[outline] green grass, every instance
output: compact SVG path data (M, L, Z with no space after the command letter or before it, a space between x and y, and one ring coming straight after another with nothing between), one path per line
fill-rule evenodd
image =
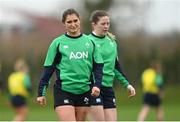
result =
M117 103L118 109L118 120L124 120L122 121L130 120L134 121L137 120L137 117L140 110L142 106L142 93L140 87L136 88L136 97L132 99L127 98L126 90L124 89L119 90L119 93L117 89L116 90ZM164 91L163 104L162 104L164 109L165 117L165 121L170 121L168 120L175 121L180 120L180 95L179 85L169 85L165 87ZM156 119L156 111L153 107L150 111L146 120L151 121L155 121Z
M136 97L132 99L128 99L126 92L127 91L120 86L117 86L116 91L116 95L117 99L116 100L118 108L117 107L118 115L118 120L121 121L125 121L129 120L133 121L137 120L137 117L140 110L142 106L142 95L141 90L140 88L136 88L137 93ZM166 86L165 92L165 96L163 100L163 105L165 113L165 121L176 121L180 120L180 102L179 87L178 85L174 86ZM37 105L35 96L31 97L28 102L29 108L29 114L27 120L34 120L40 121L44 120L49 121L57 120L57 117L55 112L53 108L53 98L51 94L49 92L48 97L48 106L44 107L41 107ZM9 121L13 119L14 113L12 109L8 104L8 99L2 94L0 94L0 121ZM156 114L154 109L152 109L149 114L147 118L147 120L151 121L156 120Z

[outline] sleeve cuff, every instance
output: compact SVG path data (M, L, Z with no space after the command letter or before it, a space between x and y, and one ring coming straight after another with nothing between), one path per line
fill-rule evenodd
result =
M102 84L100 83L102 82L95 82L94 86L100 88Z

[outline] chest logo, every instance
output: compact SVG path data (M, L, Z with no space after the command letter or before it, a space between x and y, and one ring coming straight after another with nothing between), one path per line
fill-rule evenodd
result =
M67 49L68 47L68 45L64 45L63 48Z
M97 44L98 49L100 46L100 44Z
M114 46L114 44L111 40L110 44L113 48Z
M69 58L70 60L75 59L87 59L88 57L88 51L83 52L85 51L81 52L71 52Z
M87 43L85 43L85 45L88 49L90 46L90 45L87 41Z

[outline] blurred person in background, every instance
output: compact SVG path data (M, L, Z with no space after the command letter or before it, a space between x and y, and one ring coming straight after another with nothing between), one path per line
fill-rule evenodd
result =
M120 64L117 57L118 57L117 47L116 40L115 36L108 32L109 30L110 25L110 21L109 16L107 12L102 10L95 10L91 15L90 19L92 26L92 32L89 36L95 43L100 49L100 52L102 56L104 64L103 71L103 78L102 83L101 92L99 97L93 97L92 100L92 104L90 112L88 116L89 119L95 121L116 121L117 119L117 114L116 107L115 96L113 88L113 84L114 78L115 78L120 81L120 82L127 90L130 98L131 97L135 96L135 90L132 85L129 84L129 82L124 74L121 69Z
M145 69L143 73L142 74L142 83L144 96L143 101L143 106L140 112L138 117L138 121L144 121L146 118L149 112L151 107L155 108L157 113L157 120L159 121L163 121L164 119L164 112L161 103L161 99L163 96L163 80L161 66L160 62L156 61L152 61L149 68Z
M49 83L50 78L55 70L56 73L56 82L54 86L54 107L60 121L84 121L90 107L90 100L91 96L99 96L100 91L100 87L102 79L102 74L103 62L97 47L96 48L94 44L87 35L81 33L80 28L80 18L78 13L73 9L68 9L63 13L62 17L62 21L64 24L67 32L64 34L56 38L51 44L48 50L44 65L44 72L39 84L37 102L42 106L46 106L46 100L45 93ZM96 81L93 85L92 90L90 86L91 82L90 80L91 76L93 70L95 81Z
M16 71L11 74L10 75L8 79L8 89L10 94L11 104L14 109L16 114L14 119L12 120L17 121L24 121L27 117L28 112L27 101L26 101L28 96L29 96L31 89L31 83L30 78L28 73L29 71L28 67L26 63L23 59L18 59L15 63L14 68L15 70Z
M3 88L3 83L2 70L2 64L0 60L0 94L2 92Z

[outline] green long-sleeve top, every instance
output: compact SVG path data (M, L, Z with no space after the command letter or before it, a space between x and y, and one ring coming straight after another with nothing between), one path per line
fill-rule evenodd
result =
M120 65L120 64L117 57L118 57L117 49L117 45L115 40L111 39L108 35L104 36L101 37L96 35L93 33L92 33L88 36L91 37L97 47L99 47L101 55L103 59L104 66L103 67L103 73L102 86L108 87L112 87L114 79L115 79L119 80L121 84L126 88L129 83L126 77L122 71Z
M102 78L102 73L103 61L98 49L93 42L87 35L83 34L80 35L76 37L72 37L66 34L64 34L54 39L49 48L47 54L44 65L44 72L42 77L39 83L38 94L38 96L44 96L46 92L46 88L48 87L50 77L51 77L54 71L56 72L56 84L61 90L69 92L75 94L81 94L86 92L91 89L90 88L90 84L91 84L90 80L92 72L94 72L95 78L95 86L100 87Z

